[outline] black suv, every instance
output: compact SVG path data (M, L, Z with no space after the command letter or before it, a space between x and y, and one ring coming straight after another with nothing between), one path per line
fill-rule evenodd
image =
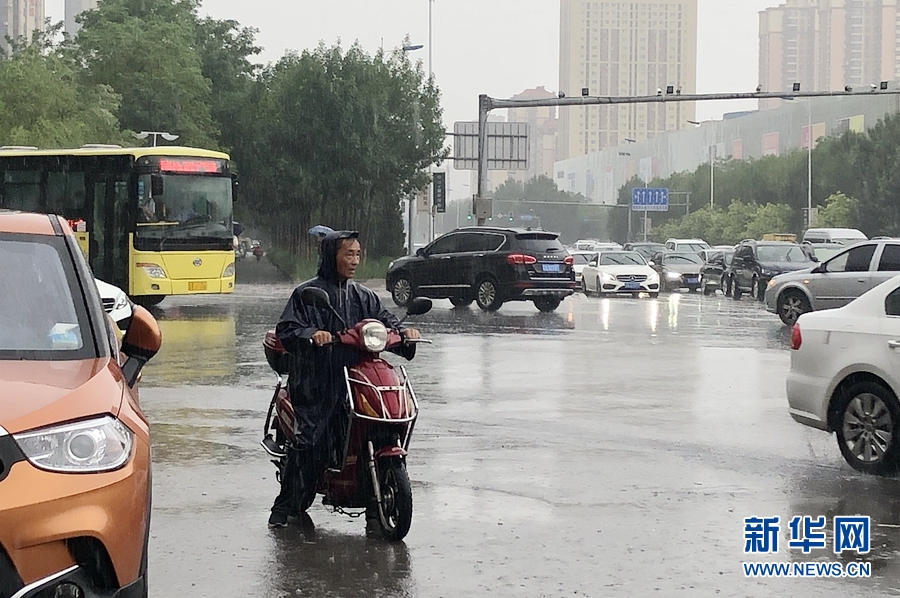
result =
M390 264L386 277L386 286L397 306L406 307L413 297L447 298L457 307L465 307L475 301L482 310L495 311L505 302L531 300L541 312L555 311L563 298L573 293L576 284L572 258L560 242L556 233L519 229L478 227L457 229L440 237L411 256L398 259Z
M779 274L803 269L815 265L799 244L788 242L744 240L737 247L730 268L730 285L733 299L740 300L743 292L748 292L756 300L763 301L769 280Z

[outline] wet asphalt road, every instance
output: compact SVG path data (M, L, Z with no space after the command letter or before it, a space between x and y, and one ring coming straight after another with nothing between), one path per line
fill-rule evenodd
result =
M164 335L163 351L144 370L141 400L153 427L154 493L150 562L151 597L432 596L900 596L898 480L864 477L844 465L833 437L794 423L787 413L784 380L789 367L789 333L754 301L677 294L651 299L570 297L552 314L541 314L529 303L510 303L492 315L473 308L455 310L444 300L415 323L433 342L408 367L422 407L408 462L416 507L411 531L403 543L392 545L365 536L363 521L328 512L318 501L309 511L315 528L266 529L267 512L277 491L274 469L258 444L274 380L262 352L261 339L280 314L291 285L242 285L234 296L169 298L156 310ZM741 561L838 561L828 548L808 555L787 548L787 520L794 515L870 515L873 517L871 580L745 579ZM783 525L779 555L745 558L743 517L780 515Z

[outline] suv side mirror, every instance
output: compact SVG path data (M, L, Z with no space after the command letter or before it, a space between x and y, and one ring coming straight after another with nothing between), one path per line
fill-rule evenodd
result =
M417 248L415 255L418 257L426 257L425 249L423 248L419 248L418 250Z
M134 386L143 367L151 358L155 356L161 346L162 336L157 321L144 307L134 305L130 324L123 338L121 351L128 357L121 367L129 388Z

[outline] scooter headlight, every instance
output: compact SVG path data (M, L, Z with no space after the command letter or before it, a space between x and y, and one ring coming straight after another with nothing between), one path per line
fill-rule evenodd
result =
M133 449L133 433L120 421L110 416L104 416L99 418L41 429L14 435L14 439L30 462L39 468L51 471L67 473L86 473L116 470L127 462Z
M380 322L370 322L363 325L361 331L363 342L367 350L374 352L380 352L385 349L387 342L388 332L386 327Z

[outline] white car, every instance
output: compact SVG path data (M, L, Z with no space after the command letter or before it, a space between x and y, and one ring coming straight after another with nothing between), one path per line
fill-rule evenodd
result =
M629 293L637 297L642 292L649 293L651 297L657 297L660 289L659 276L655 270L649 266L643 256L635 251L603 251L594 255L582 272L582 290L587 296L595 292L599 297L608 294Z
M596 251L583 251L575 250L569 252L573 259L573 267L575 274L576 283L581 284L583 270L590 260L591 257L596 254Z
M881 475L900 470L900 311L900 276L896 276L840 308L807 313L800 316L792 331L791 369L787 381L787 392L790 414L796 421L837 435L838 444L844 458L853 468L866 473Z
M121 330L126 330L131 320L133 310L133 304L124 292L119 288L115 286L98 279L94 279L102 300L104 309L112 318Z

